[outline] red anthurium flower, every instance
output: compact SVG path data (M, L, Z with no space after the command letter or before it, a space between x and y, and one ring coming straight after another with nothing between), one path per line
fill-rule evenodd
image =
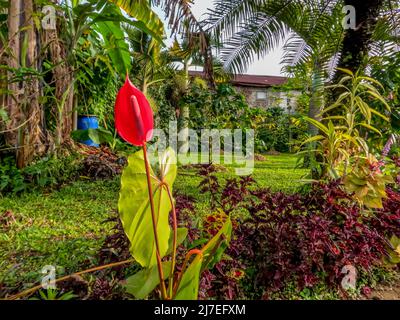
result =
M118 134L126 141L136 146L144 146L144 144L152 138L154 124L153 123L153 113L149 103L144 94L132 84L127 75L125 83L118 93L115 104L115 123Z

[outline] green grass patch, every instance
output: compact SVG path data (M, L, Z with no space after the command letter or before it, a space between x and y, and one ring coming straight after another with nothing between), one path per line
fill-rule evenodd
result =
M117 208L119 189L119 178L109 181L78 181L50 193L35 192L25 193L20 196L6 196L0 199L0 214L10 210L16 220L10 222L9 226L1 226L0 241L0 282L6 285L9 289L25 287L29 287L34 283L40 282L42 268L47 265L57 266L57 277L96 265L98 262L96 258L105 236L109 234L113 224L103 222L114 215ZM259 187L270 187L273 191L294 192L299 186L301 177L308 171L303 169L295 169L296 157L291 155L281 155L277 156L266 156L266 161L256 162L253 175ZM177 179L173 189L180 193L193 196L196 200L196 214L200 216L205 213L209 212L209 196L200 194L198 186L202 179L197 173L196 169L185 169L179 168ZM235 176L235 166L229 165L226 172L216 173L222 181Z
M11 211L15 219L8 227L4 227L0 235L0 281L12 287L22 282L36 282L40 280L40 271L46 265L53 265L58 267L59 275L77 271L81 267L96 264L95 258L104 238L110 229L111 225L103 222L112 215L117 206L119 179L112 181L82 182L76 182L57 191L47 194L37 192L33 193L25 193L18 197L5 197L0 200L0 213Z

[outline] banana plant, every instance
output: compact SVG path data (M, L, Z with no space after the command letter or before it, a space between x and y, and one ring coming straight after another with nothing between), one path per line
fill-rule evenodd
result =
M123 15L119 7L106 0L96 1L92 0L88 1L78 1L67 1L59 6L66 15L66 32L64 36L69 48L69 58L72 65L74 65L75 57L75 51L81 38L85 32L93 30L101 36L110 58L117 72L123 77L130 68L131 61L128 43L125 40L125 34L121 24L127 24L151 35L157 41L162 42L163 30L162 26L153 27L154 20L158 22L158 17L152 13L152 20L140 20L143 18L140 9L137 13L137 16L133 15L135 20L129 19ZM143 11L148 10L144 6Z

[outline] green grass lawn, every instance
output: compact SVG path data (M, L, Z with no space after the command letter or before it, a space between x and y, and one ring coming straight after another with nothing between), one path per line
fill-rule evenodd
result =
M40 282L41 276L41 269L46 265L57 265L57 277L84 269L97 264L96 257L104 238L111 230L113 223L103 223L108 218L114 216L117 208L119 185L119 178L109 181L78 181L50 193L42 193L38 192L26 193L20 196L7 196L0 199L0 214L10 210L16 219L8 226L0 226L0 292L2 282L9 289L16 288L21 289L21 284L28 288L34 283ZM300 184L299 180L307 171L303 169L295 169L296 157L291 155L280 155L276 156L266 156L266 161L256 162L253 176L260 187L269 187L275 191L294 192ZM208 211L209 205L208 196L199 194L198 185L201 180L195 169L180 169L174 187L177 192L193 196L197 199L196 208L196 214L200 215ZM234 177L234 166L229 166L228 171L217 173L218 177L224 179Z

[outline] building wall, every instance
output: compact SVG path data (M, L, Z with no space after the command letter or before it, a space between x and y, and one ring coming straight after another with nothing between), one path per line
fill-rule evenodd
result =
M302 92L293 90L288 92L286 91L280 91L275 88L268 88L245 86L235 86L235 89L240 92L245 96L248 103L251 107L256 107L266 109L274 107L280 107L286 111L284 112L294 111L296 107L297 103L297 98ZM260 99L261 95L264 97Z

